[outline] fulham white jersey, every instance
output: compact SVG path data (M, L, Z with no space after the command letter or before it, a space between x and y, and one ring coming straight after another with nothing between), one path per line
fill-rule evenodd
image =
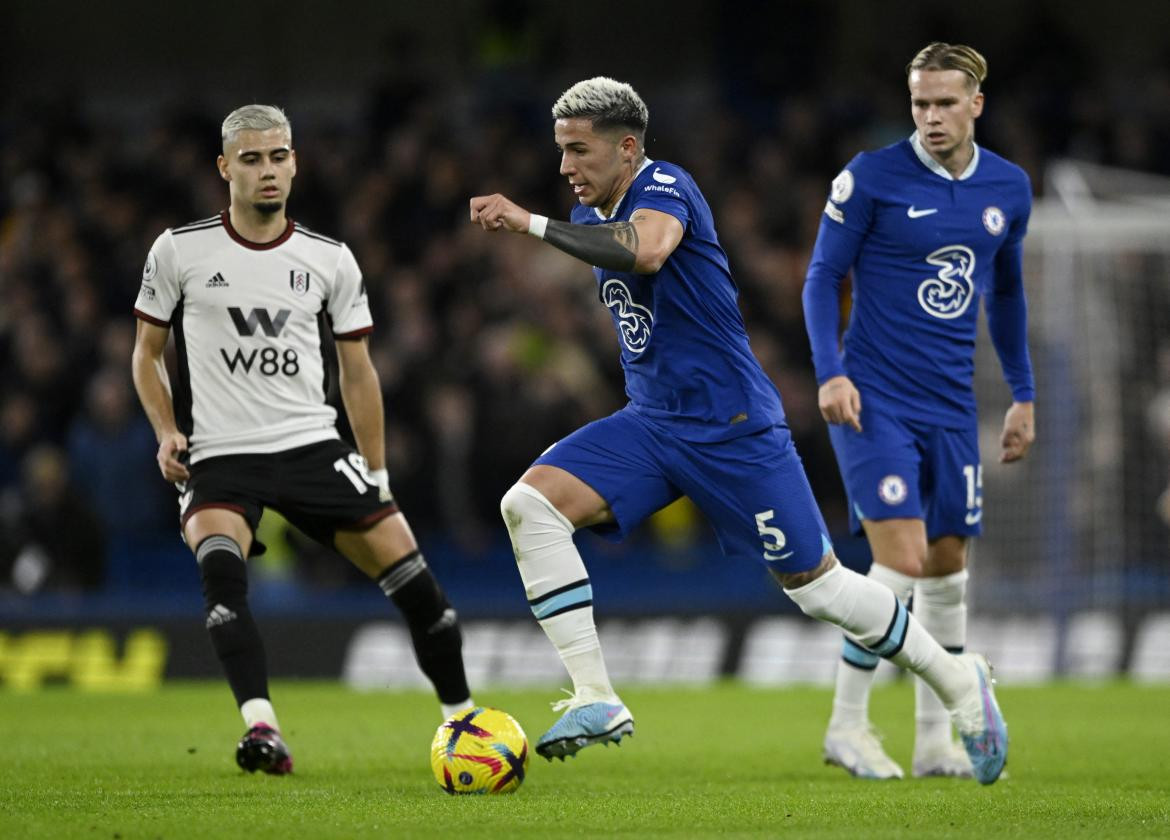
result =
M325 331L331 329L336 339L354 339L372 332L372 319L360 270L348 247L289 220L285 233L270 243L249 243L234 230L226 211L215 217L164 231L155 242L147 258L135 310L137 318L174 330L179 372L173 395L177 424L189 441L191 462L220 455L277 452L337 437L335 410L326 403Z

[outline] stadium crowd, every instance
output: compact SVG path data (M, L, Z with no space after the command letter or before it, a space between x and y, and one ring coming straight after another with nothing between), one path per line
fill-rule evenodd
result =
M538 452L569 431L620 406L624 402L614 334L586 267L518 236L490 242L467 222L467 197L499 189L541 212L566 219L572 198L558 173L547 108L558 92L537 82L481 81L474 92L431 82L406 61L369 93L365 108L343 121L286 102L300 165L289 206L293 219L349 243L364 271L377 327L371 345L385 396L391 484L418 532L445 532L471 553L503 535L497 500ZM131 312L146 252L162 229L211 215L226 206L227 192L215 169L220 118L236 102L168 108L147 126L104 117L66 96L56 101L7 102L0 113L0 590L89 589L124 583L110 572L111 558L177 539L175 497L157 473L154 438L137 403L128 374L135 322ZM648 152L692 171L709 199L735 274L754 350L780 390L796 442L830 524L841 528L845 515L842 493L820 415L799 299L805 270L830 179L856 152L898 140L912 129L899 78L844 86L827 74L761 75L747 55L736 70L727 63L702 90L647 84L641 91L652 108ZM1019 57L993 64L977 140L1025 166L1041 194L1045 161L1063 155L1146 171L1170 173L1170 72L1148 74L1138 84L1108 71L1072 81L1049 54L1039 54L1025 74Z

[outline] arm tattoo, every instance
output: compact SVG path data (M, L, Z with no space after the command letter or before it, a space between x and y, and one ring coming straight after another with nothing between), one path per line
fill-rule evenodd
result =
M626 272L634 271L639 239L636 229L631 222L620 222L602 225L585 225L549 220L544 239L555 247L596 267Z

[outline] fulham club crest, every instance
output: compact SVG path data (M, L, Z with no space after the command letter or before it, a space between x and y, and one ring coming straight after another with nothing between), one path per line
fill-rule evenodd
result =
M308 292L310 284L310 274L306 271L294 269L290 271L289 285L294 294L298 296L303 296Z

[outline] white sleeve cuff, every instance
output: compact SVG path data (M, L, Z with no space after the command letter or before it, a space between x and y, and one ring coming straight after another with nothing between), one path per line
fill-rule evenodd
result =
M549 220L547 216L531 213L528 233L540 239L544 239L545 233Z

